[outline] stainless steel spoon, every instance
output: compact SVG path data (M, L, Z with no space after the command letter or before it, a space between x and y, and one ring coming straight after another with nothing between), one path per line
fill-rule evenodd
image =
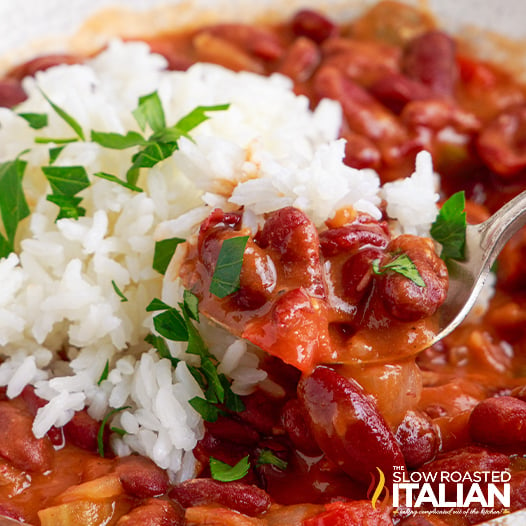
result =
M506 243L518 230L526 224L526 191L523 191L484 222L476 225L468 225L466 232L466 260L462 262L452 261L448 262L449 278L449 288L446 300L439 309L439 332L426 346L430 346L448 335L463 321L474 305L481 291L493 264Z

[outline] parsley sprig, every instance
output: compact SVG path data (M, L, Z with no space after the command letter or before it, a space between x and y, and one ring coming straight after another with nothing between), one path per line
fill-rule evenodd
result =
M209 289L211 293L220 298L223 298L238 290L240 286L240 276L245 248L248 241L249 236L239 236L225 239L222 244L216 264Z
M6 162L0 164L0 212L5 232L5 236L0 234L0 257L5 257L14 251L15 238L19 223L30 214L30 211L23 191L22 182L27 163L19 158L15 160Z
M211 422L215 421L224 411L223 407L230 411L239 412L244 410L244 405L240 397L231 390L230 382L226 376L217 370L218 361L209 351L193 321L199 321L198 301L196 296L189 291L185 291L183 301L179 303L178 307L173 307L156 298L147 307L147 312L160 312L153 317L154 326L159 335L149 334L147 340L157 351L161 357L169 359L175 367L180 360L171 356L168 346L164 338L172 341L187 342L186 353L200 356L200 367L189 366L190 371L204 392L205 397L194 397L189 402L196 411L200 413L204 420Z
M372 263L372 269L375 274L380 275L385 273L388 271L392 271L402 275L410 280L420 287L425 287L426 285L414 263L407 254L401 253L394 259L384 265L380 266L380 259L375 259Z
M211 475L214 480L225 482L230 482L242 479L244 477L248 474L250 467L249 456L247 455L240 460L236 464L232 466L213 457L209 457L209 463Z
M442 246L441 257L446 261L450 259L464 261L465 257L466 231L467 222L465 208L465 193L462 191L454 194L444 202L430 231L432 237Z

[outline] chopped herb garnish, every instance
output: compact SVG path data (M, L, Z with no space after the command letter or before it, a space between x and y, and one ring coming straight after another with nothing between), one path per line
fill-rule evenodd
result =
M112 285L114 290L119 297L121 302L127 302L128 300L128 299L119 288L114 280L112 280Z
M215 422L222 413L221 409L217 407L214 403L200 397L195 397L189 400L189 404L197 411L206 422Z
M114 133L99 132L93 131L91 133L91 140L96 143L104 147L117 150L130 148L131 147L144 145L146 141L142 135L138 132L130 131L125 135Z
M231 390L230 382L224 374L219 374L217 369L218 363L216 358L211 354L193 322L198 320L198 298L189 291L185 291L183 301L179 305L180 310L167 304L156 298L149 304L146 310L150 312L162 311L153 318L154 327L161 336L149 335L146 340L156 349L161 357L170 359L175 366L180 361L171 357L167 344L162 337L175 341L188 342L186 353L200 356L200 367L189 366L189 370L204 391L205 398L195 397L189 402L196 411L207 421L215 421L223 410L215 404L224 405L228 410L238 412L243 411L245 407L240 397Z
M98 452L101 457L104 457L104 431L106 426L108 422L114 415L127 409L131 409L131 406L125 406L116 408L108 412L103 419L99 428L97 435Z
M114 175L103 172L99 172L92 174L96 177L101 178L120 185L130 190L139 193L144 191L140 188L121 179Z
M416 266L406 253L402 253L393 260L382 267L379 266L379 259L374 260L372 263L373 272L378 275L383 274L389 270L400 274L409 279L420 287L425 287L426 285L419 272Z
M43 128L48 125L48 115L39 113L18 113L19 116L27 121L31 128L38 130Z
M0 257L5 257L14 250L14 244L16 232L19 224L22 220L30 214L30 211L23 191L22 182L27 163L19 158L13 161L8 161L0 164L0 213L5 231L6 237L0 235Z
M37 137L33 140L38 144L47 144L51 143L56 144L66 145L66 144L78 142L78 138L53 138L41 137Z
M250 468L249 457L248 455L243 458L233 466L211 457L209 458L210 467L210 471L213 479L223 482L229 482L241 479L246 476Z
M57 159L62 151L64 150L65 146L59 146L57 147L51 148L49 151L49 164L52 165Z
M245 249L249 236L242 236L225 239L223 242L218 257L210 286L210 292L219 298L223 298L239 289L240 283L240 275L243 262L243 257Z
M133 115L138 123L141 130L145 131L147 125L149 125L153 132L157 132L166 127L165 116L160 98L157 92L154 92L139 98L138 107L133 111Z
M105 381L108 377L109 373L109 360L107 360L105 364L105 366L101 375L98 381L97 380L97 385L100 386L104 380Z
M431 236L442 246L441 257L443 259L465 260L466 227L467 225L465 207L465 193L462 191L454 194L446 201L442 205L437 217L430 230Z
M85 137L82 128L78 122L68 113L57 105L41 90L41 93L57 114L60 117L68 124L78 137L80 140L84 141Z
M184 241L184 239L175 237L156 242L153 261L153 269L163 275L164 275L172 257L178 245Z
M85 209L79 206L82 198L75 195L90 185L90 183L85 168L81 166L70 166L66 167L50 166L43 166L42 170L51 186L53 193L47 196L47 200L59 206L60 210L56 219L69 218L77 219L85 214Z
M147 313L148 312L153 312L161 310L164 310L172 308L172 307L161 300L157 298L154 298L146 308Z
M79 206L80 202L83 201L81 197L59 195L55 194L51 194L46 197L47 200L57 205L60 209L59 213L56 219L57 220L65 218L76 219L85 216L86 211L84 208Z
M198 300L197 296L188 290L184 290L183 297L183 306L190 318L196 321L199 321L199 315Z
M70 166L64 167L60 166L43 166L42 170L50 184L54 194L69 196L73 196L84 189L90 186L90 182L86 170L83 166Z
M189 338L187 325L183 317L176 308L170 308L155 316L153 320L155 328L160 335L172 341L188 341Z
M265 449L260 452L258 459L256 463L257 466L268 464L272 465L282 470L286 470L288 463L275 455L270 449Z

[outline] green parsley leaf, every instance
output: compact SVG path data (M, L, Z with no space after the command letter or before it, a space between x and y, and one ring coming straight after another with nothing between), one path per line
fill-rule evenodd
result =
M52 165L56 161L60 154L64 149L65 145L63 146L55 147L50 149L49 152L49 164Z
M119 288L114 280L111 281L114 290L119 297L122 303L123 302L127 302L128 300L127 298Z
M242 266L244 252L249 236L241 236L226 239L224 240L219 253L209 290L213 294L220 298L223 298L239 289L240 283L240 274Z
M107 413L103 419L99 428L97 435L98 452L101 457L104 457L104 431L106 426L108 422L114 415L127 409L131 409L131 406L124 406L112 410Z
M441 258L445 260L450 259L465 261L466 226L467 226L465 207L465 193L462 191L454 194L443 204L434 223L431 228L430 234L436 241L442 245Z
M166 127L165 116L160 98L157 92L154 92L139 98L138 106L132 113L143 132L146 128L146 125L149 125L153 132L157 132Z
M163 275L164 275L172 257L178 245L186 240L175 237L156 242L155 246L153 262L152 268Z
M263 449L260 453L258 459L256 463L257 466L268 464L272 465L282 470L286 470L288 463L275 455L271 450L267 449Z
M150 168L154 166L165 159L169 158L177 148L177 143L166 143L154 142L149 144L132 157L133 164L127 172L127 181L132 184L136 184L138 177L140 168Z
M200 397L195 397L189 400L189 404L197 411L206 422L216 422L219 416L223 412L217 406L210 402Z
M250 468L249 456L244 457L237 463L233 466L211 457L209 459L211 475L213 479L223 482L229 482L241 479L246 476Z
M84 189L90 186L90 182L86 170L83 166L70 166L64 167L60 166L43 166L42 170L50 184L54 194L69 196L73 196Z
M143 192L143 189L125 181L121 179L114 175L103 172L99 172L92 174L96 177L101 178L120 185L132 191L140 193Z
M80 140L85 141L85 137L82 128L78 122L68 113L57 105L41 90L41 93L57 114L60 117L69 125L79 138Z
M144 146L147 142L140 133L133 131L128 131L125 135L109 132L111 133L91 131L91 140L96 143L104 147L111 149L116 149L118 150L130 148L136 146Z
M48 115L39 113L19 113L18 115L27 121L31 128L38 130L43 128L48 125Z
M16 232L19 224L22 220L30 214L30 211L23 191L22 182L27 163L19 158L13 161L8 161L0 164L0 213L6 235L0 243L0 257L5 257L14 250L14 244Z
M38 144L49 144L51 143L56 144L67 145L66 144L78 142L78 138L53 138L41 137L37 137L33 140Z
M219 374L219 379L224 389L225 395L225 405L230 411L235 412L243 412L246 408L240 396L232 391L230 382L226 376L223 373Z
M206 113L216 111L224 111L229 109L230 104L220 104L222 105L206 106L199 106L183 117L177 122L174 128L180 130L185 134L197 127L200 124L210 118Z
M147 313L148 312L153 312L161 310L166 310L172 308L172 307L161 300L157 298L154 298L146 308Z
M100 386L104 380L105 381L108 377L109 373L109 360L107 360L105 364L105 366L101 375L98 381L97 380L97 385Z
M183 307L187 312L189 317L194 320L199 322L199 310L198 305L199 301L196 295L190 291L185 289L183 295Z
M374 260L372 263L372 268L374 273L379 275L384 273L389 270L400 274L414 282L414 283L420 287L427 287L416 266L406 253L402 253L393 260L380 268L379 265L379 259Z
M76 219L85 216L86 212L85 208L78 206L82 200L81 197L61 195L59 194L46 195L47 200L57 205L60 210L56 220L65 218Z
M173 341L188 341L189 335L187 326L183 317L175 308L169 308L169 309L155 316L153 320L156 331L162 336Z

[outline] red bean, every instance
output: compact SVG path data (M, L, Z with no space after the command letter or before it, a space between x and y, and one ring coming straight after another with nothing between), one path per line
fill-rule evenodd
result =
M378 467L384 472L387 480L392 480L393 466L404 466L404 458L394 436L372 400L354 380L345 378L332 369L324 366L318 366L310 376L305 376L300 382L298 388L298 397L317 443L327 456L352 478L365 483L370 483L371 474L376 474Z
M406 104L412 101L431 99L434 95L431 89L420 82L398 73L391 73L381 77L374 84L369 87L369 91L381 102L392 111L396 113L400 113Z
M167 491L169 482L167 473L156 465L153 461L146 457L134 455L117 459L115 471L119 476L122 486L127 493L135 497L144 498L152 497L163 494Z
M295 35L307 37L316 43L320 43L328 38L337 34L338 28L329 18L316 11L308 9L304 9L297 12L292 19L292 29Z
M372 41L343 38L330 38L322 46L325 66L336 68L347 78L357 83L361 86L367 87L375 83L380 77L399 71L400 52L399 48Z
M220 416L216 422L207 422L206 427L207 431L216 438L237 444L246 445L256 445L260 438L259 433L252 427L244 423L238 421L226 416Z
M285 207L270 214L265 223L261 232L256 241L263 248L270 248L276 251L280 260L285 279L293 278L297 287L302 287L311 295L317 297L325 297L325 287L323 281L319 250L319 239L317 229L310 219L301 211L293 207Z
M365 245L381 248L386 248L389 242L389 233L388 228L385 222L378 222L366 215L362 215L350 224L341 227L333 228L323 231L320 235L320 245L324 257L328 257L343 253L350 253L358 250Z
M403 68L407 75L429 87L435 94L446 96L452 96L455 83L458 75L456 63L456 48L454 40L448 35L440 31L431 31L419 36L410 42L406 49L403 64Z
M482 130L477 139L477 150L481 158L493 171L502 176L507 177L514 176L526 168L526 105L520 105L504 111L486 125Z
M304 453L311 456L315 456L319 455L321 451L312 434L304 414L302 404L296 399L291 399L284 405L281 415L281 422L295 448Z
M37 472L41 472L45 471L51 467L53 452L53 448L51 442L48 437L38 439L33 435L32 428L33 419L30 413L17 408L6 402L0 402L0 455L11 461L14 466L20 469Z
M348 131L342 134L342 137L346 140L345 149L345 164L351 167L359 169L367 168L371 168L375 169L379 167L381 162L381 153L373 141L362 135Z
M379 285L378 294L383 298L385 306L392 315L400 320L409 321L431 316L445 300L448 287L448 273L444 262L436 255L432 241L428 239L409 235L401 235L394 239L387 248L387 252L391 253L390 259L383 258L380 263L381 268L398 257L400 253L406 254L415 265L426 286L421 286L402 274L390 271L376 277Z
M509 457L504 454L496 452L491 452L479 447L470 446L464 448L455 450L447 453L420 468L419 472L431 473L450 472L471 473L489 471L504 471L509 467L510 463ZM448 497L456 495L457 488L455 482L445 481L445 488ZM471 485L470 481L465 483Z
M289 77L293 80L298 83L307 81L312 75L316 68L319 64L321 59L321 54L319 49L313 41L304 37L298 37L291 45L284 54L280 65L277 71Z
M75 413L73 417L64 427L64 434L69 442L83 449L95 452L98 450L98 434L101 423L96 420L89 415L86 410L82 410Z
M380 248L371 247L363 249L352 255L343 263L341 270L341 278L343 296L351 305L355 305L362 299L369 289L373 279L372 266L373 261L383 256L383 252Z
M352 131L365 136L375 141L406 142L406 133L394 114L387 109L363 88L348 78L339 70L331 66L322 66L314 77L314 89L318 98L326 97L340 102L348 125Z
M424 127L435 131L439 131L449 126L453 127L458 133L471 134L477 132L480 128L481 124L478 118L473 114L445 100L433 99L426 100L417 100L411 101L406 105L402 111L401 116L402 121L410 128L419 128Z
M116 524L119 526L184 526L186 523L184 510L178 503L171 501L160 499L150 498L142 504L134 508L128 513L120 518Z
M269 61L278 59L283 52L283 48L280 43L279 38L272 32L264 28L248 24L226 23L205 28L204 32L229 42L233 44L240 49L260 58Z
M425 463L433 460L439 451L440 441L437 430L429 417L423 413L410 410L406 414L401 424L397 428L395 436L400 446L408 468L416 468Z
M218 504L233 509L250 516L254 516L267 511L270 506L271 502L269 495L264 491L256 486L244 484L239 482L221 482L206 478L188 480L175 486L170 492L170 497L176 499L184 508L209 504Z
M17 79L5 78L0 80L0 107L4 107L11 108L24 101L28 97L22 87L21 83Z
M71 65L81 62L81 57L67 54L50 54L37 57L21 64L12 69L8 74L9 78L20 80L27 76L34 76L39 71L43 71L52 67L64 64Z
M526 446L526 402L511 396L502 396L487 399L481 402L473 409L469 421L469 432L474 441L484 444L496 446L508 446L514 448L522 448Z
M240 282L239 289L231 298L234 303L243 310L253 310L262 306L269 298L276 285L277 274L274 263L268 254L262 249L250 238L247 242L243 257L243 262L240 277Z

